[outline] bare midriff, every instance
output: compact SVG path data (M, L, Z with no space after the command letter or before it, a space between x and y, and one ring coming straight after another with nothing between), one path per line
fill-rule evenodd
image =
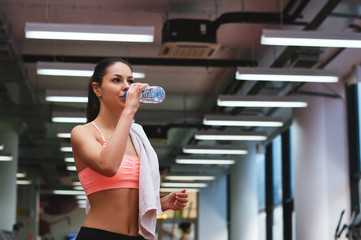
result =
M88 196L91 205L91 209L83 224L84 227L96 228L117 233L133 236L138 236L138 202L139 200L138 189L111 189L93 193Z

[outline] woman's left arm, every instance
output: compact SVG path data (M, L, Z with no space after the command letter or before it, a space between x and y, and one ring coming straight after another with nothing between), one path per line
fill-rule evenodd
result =
M183 210L186 205L188 201L188 193L186 193L186 190L182 190L182 191L173 192L165 196L160 199L162 211L171 210Z

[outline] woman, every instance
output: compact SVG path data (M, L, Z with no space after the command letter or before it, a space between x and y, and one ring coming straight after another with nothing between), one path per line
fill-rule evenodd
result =
M75 163L80 181L87 195L91 208L78 234L77 240L108 239L154 239L156 216L169 209L176 210L182 210L188 201L188 196L185 190L171 193L163 198L159 199L159 174L158 161L155 153L139 124L132 123L134 115L138 110L141 91L149 84L135 83L130 65L121 58L108 58L98 63L90 80L87 111L88 124L76 126L72 131L71 139Z

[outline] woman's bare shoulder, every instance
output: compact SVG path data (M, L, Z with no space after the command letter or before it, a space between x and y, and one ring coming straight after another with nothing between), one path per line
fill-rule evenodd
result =
M72 140L76 139L80 137L82 138L84 137L88 137L93 134L90 128L90 124L88 123L83 125L78 125L73 128L71 132L71 138Z

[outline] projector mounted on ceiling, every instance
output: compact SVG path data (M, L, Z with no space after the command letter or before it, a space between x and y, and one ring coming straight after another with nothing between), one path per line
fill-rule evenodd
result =
M163 57L178 58L209 58L213 57L221 45L216 43L216 30L213 25L211 21L207 20L178 19L172 19L165 22L162 31L162 40L163 44L161 49L159 55Z

